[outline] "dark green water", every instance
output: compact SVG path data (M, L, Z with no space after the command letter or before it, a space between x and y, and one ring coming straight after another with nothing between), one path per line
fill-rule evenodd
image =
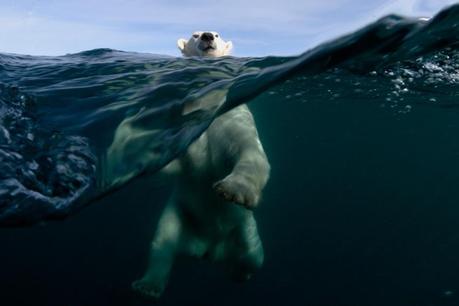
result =
M243 102L250 102L262 141L272 166L271 177L256 216L266 253L265 265L249 283L235 284L226 279L222 269L206 262L184 259L178 262L160 305L309 305L342 306L417 305L426 306L459 305L459 207L459 125L458 98L459 91L458 6L441 13L428 23L391 16L359 31L294 58L257 58L208 60L164 58L106 50L95 50L63 57L47 58L7 55L0 56L2 86L0 124L10 137L0 138L0 214L3 225L22 225L71 215L64 220L40 226L0 230L3 247L0 257L1 305L151 305L130 293L130 282L140 276L146 264L149 243L170 188L162 183L153 190L146 180L148 176L178 154L207 127L213 117ZM137 167L106 171L106 153L115 138L114 132L123 120L133 116L135 128L155 131L147 141L154 146L157 158L141 164L144 141L140 141L139 150L115 156ZM178 116L186 104L208 97L212 103L191 116ZM24 187L19 193L11 178ZM219 91L227 100L219 104ZM67 171L57 171L59 164Z

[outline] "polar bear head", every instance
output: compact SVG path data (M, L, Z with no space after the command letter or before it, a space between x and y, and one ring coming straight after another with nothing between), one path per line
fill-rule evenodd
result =
M226 42L224 41L217 32L210 31L206 32L202 31L198 31L193 33L190 39L179 39L177 42L178 47L184 56L204 56L217 57L229 55L232 49L232 41Z

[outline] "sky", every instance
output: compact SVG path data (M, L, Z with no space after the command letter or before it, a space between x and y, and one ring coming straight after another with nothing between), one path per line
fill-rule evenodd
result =
M232 40L234 47L233 56L297 55L323 42L353 31L385 15L394 13L409 16L429 17L448 5L459 2L448 0L252 0L99 0L0 0L0 52L39 55L60 55L98 48L111 48L120 50L180 56L176 43L177 39L190 37L192 32L202 30L218 31L224 40Z

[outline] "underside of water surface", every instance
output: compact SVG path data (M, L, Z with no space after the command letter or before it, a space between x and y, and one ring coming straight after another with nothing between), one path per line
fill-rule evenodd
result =
M458 86L458 35L457 24L459 8L454 6L443 11L429 21L389 15L352 34L329 42L295 57L235 58L209 59L195 58L185 59L124 52L108 49L100 49L56 57L41 57L0 54L0 158L0 223L4 225L18 225L65 217L101 197L143 175L150 175L184 152L190 143L206 130L214 118L242 103L248 103L261 95L275 99L287 109L291 103L314 101L347 103L351 100L380 105L383 111L405 114L418 107L454 108L457 102Z

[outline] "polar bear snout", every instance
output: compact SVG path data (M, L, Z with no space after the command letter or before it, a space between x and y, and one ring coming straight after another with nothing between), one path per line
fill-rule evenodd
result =
M201 36L201 40L204 41L213 41L214 39L214 35L212 33L208 32L204 32Z
M198 47L200 50L205 52L207 51L211 51L216 49L216 43L214 39L214 34L210 32L203 32L200 37L200 41Z
M216 49L215 44L211 43L208 43L204 42L200 44L199 44L198 48L202 51L211 51Z

